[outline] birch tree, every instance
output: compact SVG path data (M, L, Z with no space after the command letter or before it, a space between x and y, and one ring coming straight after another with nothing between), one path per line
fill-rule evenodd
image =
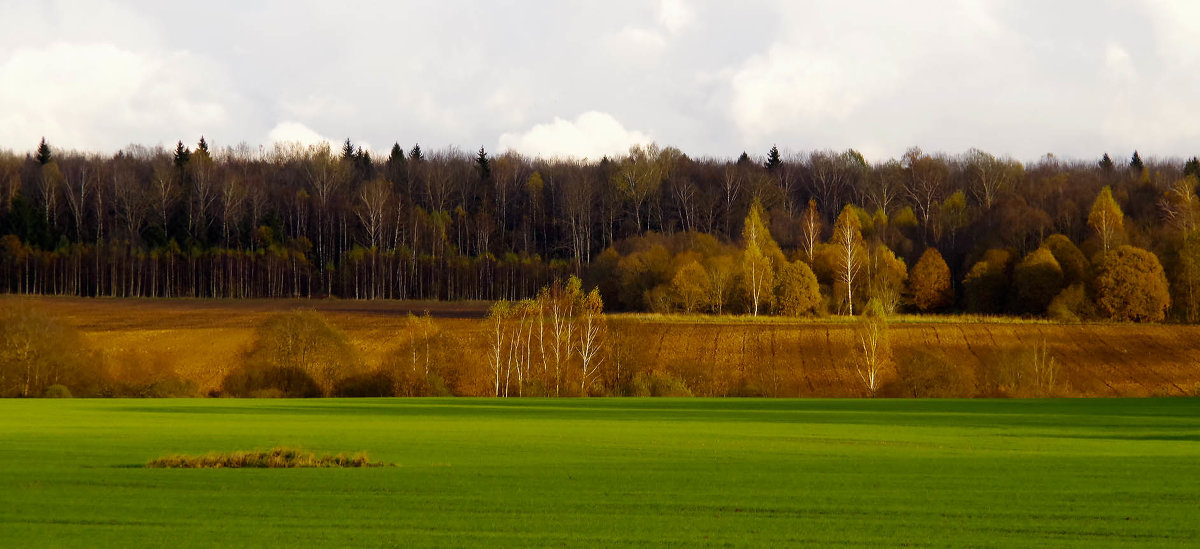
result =
M848 314L853 315L853 288L864 262L864 245L861 233L861 222L855 208L851 205L847 205L838 217L833 230L833 241L838 249L837 281L844 287L844 292Z

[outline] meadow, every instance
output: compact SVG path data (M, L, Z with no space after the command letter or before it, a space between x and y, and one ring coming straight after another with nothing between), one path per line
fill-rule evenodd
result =
M301 400L153 399L0 400L0 547L198 546L786 546L1118 546L1181 547L1200 540L1200 401L1192 399L948 400L619 399L323 399ZM147 461L168 454L263 449L279 445L299 446L318 452L364 451L397 467L362 469L146 469Z

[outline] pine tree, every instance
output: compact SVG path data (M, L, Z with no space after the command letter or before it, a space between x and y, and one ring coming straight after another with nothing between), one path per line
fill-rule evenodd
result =
M480 180L486 180L490 178L490 161L484 147L481 146L477 154L475 161L480 174Z
M209 148L205 138L201 136L198 143L197 148L197 152L202 152L206 155L210 154L209 153Z
M1200 179L1200 158L1194 156L1184 164L1183 175L1185 177L1189 176L1194 176Z
M1103 158L1097 163L1101 170L1107 173L1112 172L1114 168L1114 164L1112 160L1108 154L1104 153Z
M355 154L355 149L350 139L348 137L343 144L342 152L342 156L343 160L350 160L354 158Z
M751 164L751 160L747 153L743 151L736 161L739 166Z
M1133 154L1129 165L1131 169L1136 170L1136 172L1140 174L1144 170L1144 165L1139 153L1135 150Z
M768 153L766 163L765 161L764 166L768 171L772 171L781 166L782 162L778 147L773 144Z
M182 170L188 163L192 152L179 141L177 143L177 147L174 153L174 164L176 168Z
M398 143L394 143L389 156L388 161L389 164L398 164L402 165L406 162L405 153L402 147L400 147Z
M36 159L39 164L43 166L51 162L52 158L52 153L44 137L43 137L37 149L36 155Z
M419 143L413 146L409 155L410 159L415 162L420 162L424 159Z

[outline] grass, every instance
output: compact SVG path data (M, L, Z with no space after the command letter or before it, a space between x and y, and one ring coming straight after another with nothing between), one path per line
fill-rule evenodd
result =
M377 400L0 400L0 547L59 546L702 546L706 545L939 546L1186 546L1200 540L1200 400L1183 399L1028 401L600 399L575 400L403 399ZM360 448L399 467L348 469L146 469L141 464L168 453L199 454L278 445L301 446L320 453Z
M202 455L185 455L177 454L153 459L146 464L146 468L325 468L342 467L346 468L379 467L390 465L382 462L372 462L366 452L358 452L348 456L344 453L319 455L299 448L276 447L269 450L260 450L225 452L213 452Z

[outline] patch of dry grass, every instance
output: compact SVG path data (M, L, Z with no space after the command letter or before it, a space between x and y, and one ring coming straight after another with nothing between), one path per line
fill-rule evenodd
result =
M215 452L199 456L185 455L171 455L152 460L146 464L146 468L359 468L396 466L382 462L372 462L366 452L357 452L353 454L320 455L298 448L276 447L269 450L239 451L219 453Z

